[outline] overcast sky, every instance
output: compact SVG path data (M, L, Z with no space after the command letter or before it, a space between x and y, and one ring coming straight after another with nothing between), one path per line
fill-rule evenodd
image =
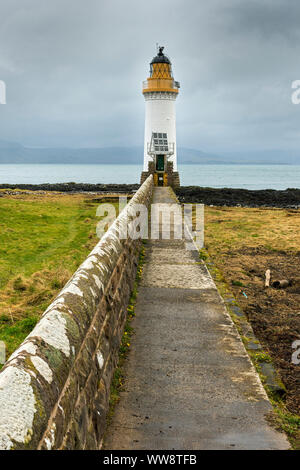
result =
M177 99L177 145L217 153L250 150L300 149L300 105L291 104L291 82L300 78L300 2L296 0L125 0L52 0L48 2L39 0L0 0L0 80L5 80L7 87L7 105L0 105L0 140L16 141L31 146L103 147L108 146L143 146L144 118L144 99L141 93L142 82L148 75L150 61L156 53L156 43L163 45L173 64L174 78L181 83L180 95Z

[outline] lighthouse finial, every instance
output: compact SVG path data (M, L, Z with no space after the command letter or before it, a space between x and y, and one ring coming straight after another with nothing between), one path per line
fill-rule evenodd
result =
M159 53L158 54L159 56L163 55L164 46L160 46L159 49Z

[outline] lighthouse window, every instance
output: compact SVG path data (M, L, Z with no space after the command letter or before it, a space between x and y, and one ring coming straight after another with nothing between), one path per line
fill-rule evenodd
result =
M153 141L154 151L157 152L168 152L168 146L167 133L153 133L152 135Z

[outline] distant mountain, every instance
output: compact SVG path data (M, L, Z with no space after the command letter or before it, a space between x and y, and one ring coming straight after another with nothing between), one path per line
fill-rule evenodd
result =
M183 148L179 148L178 151L178 162L185 164L192 164L196 163L209 164L283 164L300 165L300 148L298 152L277 150L267 151L232 152L228 153L226 152L222 153L222 156L203 152L199 150Z
M58 164L62 163L69 164L94 164L98 163L113 164L128 163L126 164L140 163L142 158L143 153L142 148L120 148L116 147L100 148L32 148L10 143L0 142L0 163L21 163Z
M265 164L283 164L300 165L300 151L285 150L281 150L273 149L275 150L251 151L245 152L223 153L223 160L228 161L230 160L235 163L237 162L240 163Z
M95 164L99 163L108 164L140 164L143 158L143 147L117 147L95 148L41 148L25 147L18 143L12 142L0 141L0 164L7 164L11 163L18 164L33 163L42 164ZM277 150L272 151L223 153L223 156L208 153L198 150L186 148L178 148L178 161L182 164L300 164L300 152L283 151Z

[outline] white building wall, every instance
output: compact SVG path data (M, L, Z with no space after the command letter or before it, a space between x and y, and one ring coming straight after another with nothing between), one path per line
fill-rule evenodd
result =
M175 101L177 96L175 93L159 92L153 92L144 94L146 100L145 107L145 127L144 150L144 171L148 171L148 162L152 161L147 152L147 144L151 142L152 132L156 132L167 133L169 143L174 143L174 154L168 160L173 162L173 167L174 171L177 171L177 160L176 137L176 124Z

